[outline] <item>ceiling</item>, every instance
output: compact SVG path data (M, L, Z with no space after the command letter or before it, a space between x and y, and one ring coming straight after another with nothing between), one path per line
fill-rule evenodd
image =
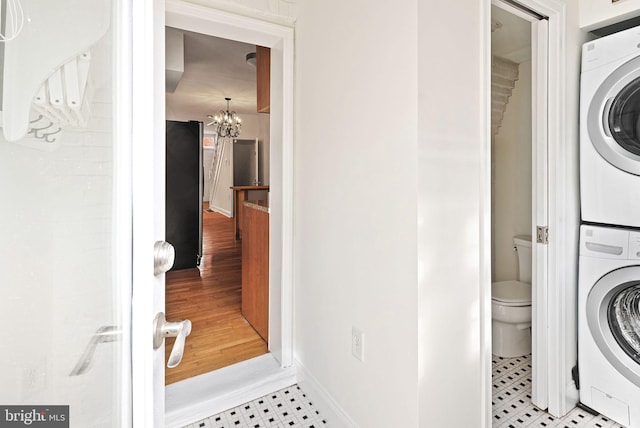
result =
M518 63L531 60L531 24L526 20L508 12L492 4L491 9L491 21L492 31L491 35L492 49L492 55L496 55Z
M207 115L213 115L222 109L226 109L225 97L231 98L230 109L240 114L256 114L256 68L246 63L246 53L255 52L255 46L239 42L182 30L178 30L184 34L184 72L174 92L166 94L166 117L170 120L196 120L208 123ZM492 54L520 63L530 59L531 45L531 23L492 5Z
M184 72L174 93L166 92L166 117L170 120L196 120L208 123L207 115L214 115L221 109L226 110L225 96L231 98L230 109L240 114L245 113L256 114L256 72L255 67L246 63L246 53L255 52L255 46L243 43L182 30L177 30L184 33Z

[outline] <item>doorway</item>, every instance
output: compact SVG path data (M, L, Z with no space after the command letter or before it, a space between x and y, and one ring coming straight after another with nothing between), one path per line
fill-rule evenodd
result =
M242 179L258 180L258 154L261 147L268 168L269 114L257 112L256 65L247 60L257 51L254 45L175 28L166 27L166 93L167 153L172 153L172 158L167 157L167 190L179 186L175 192L182 198L202 199L200 228L179 228L186 233L199 234L200 243L200 263L183 264L166 274L166 315L173 319L190 319L194 328L186 343L184 356L179 366L165 371L166 385L216 370L267 353L267 339L258 334L255 322L244 311L245 302L252 298L248 294L248 281L241 272L255 262L242 254L242 237L235 234L234 225L240 214L232 208L233 192L230 186L247 185ZM231 135L220 135L214 119L230 111L242 125L229 130ZM177 229L172 214L187 209L189 203L171 204L167 193L167 231ZM201 131L195 139L170 131L188 123L201 122ZM177 179L185 173L196 178L192 191ZM182 162L173 161L177 153L185 153ZM176 246L176 259L180 257L185 248ZM174 240L183 241L189 237L172 234ZM165 348L168 355L174 339L169 339ZM254 195L260 199L268 199L262 195ZM268 183L270 177L262 177Z
M271 48L271 108L269 117L269 135L271 143L269 153L270 206L269 241L269 354L169 385L165 388L166 404L166 422L168 426L182 426L197 419L256 398L255 394L264 394L264 389L275 390L291 384L294 376L291 366L293 361L292 336L292 189L293 82L291 78L293 67L293 30L289 27L260 21L193 4L168 0L166 4L166 26L214 37Z
M496 6L492 6L492 132L491 136L492 172L492 282L516 279L519 273L513 249L513 237L519 235L530 235L532 228L532 154L532 117L531 106L532 100L531 61L531 26L529 22Z
M527 19L507 4L494 2L491 7L491 258L492 326L492 385L507 381L501 378L506 364L533 366L532 353L537 358L541 350L536 342L532 340L541 327L533 322L533 309L541 304L537 301L533 305L532 291L542 286L545 279L531 273L534 265L531 237L534 222L538 220L534 212L538 201L533 199L534 177L532 172L534 162L533 149L538 145L546 145L546 139L534 141L533 127L536 111L532 108L534 90L541 82L532 80L533 62L538 59L532 55L532 41L533 31L531 19ZM540 365L531 368L531 391L540 385ZM494 390L494 402L503 398L502 394ZM534 404L540 406L539 402L534 400Z
M566 148L565 97L564 91L565 73L565 6L554 0L511 2L494 0L490 3L531 22L531 36L532 125L531 200L532 270L532 400L535 405L555 416L565 415L577 403L577 395L571 381L571 369L575 363L575 335L571 328L571 314L575 313L575 304L570 298L575 285L570 282L577 268L569 263L575 253L571 242L573 218L568 217L572 209L570 196L578 190L573 186L573 178L567 175L567 165L572 165L571 154ZM487 32L491 24L487 21Z
M500 290L523 294L517 296L523 304L531 304L531 288L522 284L531 284L531 257L526 258L523 250L519 253L515 250L517 242L530 242L532 226L532 88L531 23L493 4L491 8L492 22L492 124L491 132L492 232L491 246L492 262L492 289L494 299L503 298L494 294ZM493 354L512 357L529 355L531 348L531 327L516 331L501 323L501 328L493 327ZM506 286L500 288L497 283Z
M548 260L546 243L536 239L536 225L546 225L549 201L547 192L548 174L546 155L548 143L546 118L548 101L547 89L548 37L546 17L532 10L506 2L497 0L492 3L491 13L492 49L492 262L492 283L510 280L531 284L530 292L520 284L512 287L510 293L522 287L518 299L531 305L530 319L527 307L527 322L518 324L519 332L505 340L495 337L493 345L498 354L506 351L509 356L531 358L532 374L531 390L532 402L542 410L548 407L547 300L541 297L548 286L547 269ZM531 259L522 256L527 250L515 242L531 241ZM500 334L505 325L492 319L493 334ZM524 350L525 346L507 342L530 340L530 352ZM504 304L492 303L492 310L505 310ZM519 348L520 355L512 355L514 347ZM492 296L495 303L503 297Z

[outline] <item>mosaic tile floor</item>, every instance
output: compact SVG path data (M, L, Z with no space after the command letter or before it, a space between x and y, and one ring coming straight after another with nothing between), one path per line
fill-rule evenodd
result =
M526 357L510 358L493 357L492 372L492 382L493 390L492 399L493 405L492 415L494 428L537 427L559 427L622 428L622 426L602 416L595 416L579 408L574 409L562 418L556 418L531 404L531 355Z
M269 427L286 428L319 428L328 426L315 407L298 385L293 385L286 388L224 412L184 427L185 428L265 428Z

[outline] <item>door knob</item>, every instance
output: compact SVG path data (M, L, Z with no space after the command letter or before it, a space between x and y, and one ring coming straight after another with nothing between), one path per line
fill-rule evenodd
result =
M192 324L190 320L186 320L175 322L167 322L163 312L159 312L154 319L154 349L158 349L162 344L165 337L175 337L176 339L169 357L167 364L167 368L174 368L180 363L183 356L186 338L191 332Z
M167 272L173 265L175 261L175 250L173 246L169 243L165 241L157 241L154 245L154 275L159 275Z

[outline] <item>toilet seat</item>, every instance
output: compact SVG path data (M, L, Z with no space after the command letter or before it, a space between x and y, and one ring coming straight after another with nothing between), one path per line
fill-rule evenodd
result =
M505 306L517 307L526 306L531 306L531 299L532 291L531 284L513 280L508 281L503 281L492 283L492 301L498 304Z

